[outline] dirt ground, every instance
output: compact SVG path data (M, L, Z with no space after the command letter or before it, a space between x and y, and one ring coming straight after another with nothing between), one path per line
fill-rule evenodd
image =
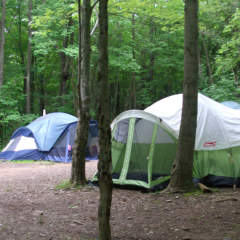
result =
M99 194L98 187L91 186L78 190L57 190L55 187L70 177L71 164L23 163L12 163L0 162L0 240L96 240L98 233L97 213ZM234 192L230 189L221 189L211 194L186 195L176 194L144 193L134 190L114 189L113 194L111 223L113 240L171 240L175 239L184 240L240 240L240 189ZM86 162L87 177L91 177L96 169L96 161Z

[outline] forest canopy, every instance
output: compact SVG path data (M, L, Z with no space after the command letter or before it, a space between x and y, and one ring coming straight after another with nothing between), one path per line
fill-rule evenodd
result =
M7 0L1 7L1 38L4 55L0 62L3 70L2 79L0 83L0 131L2 138L0 144L9 136L16 127L23 125L42 114L44 108L47 112L56 112L60 111L76 115L76 106L78 43L78 24L77 1L67 0ZM173 94L182 92L183 71L184 19L184 4L182 0L109 0L109 75L111 115L112 119L121 112L131 108L143 109L155 101ZM240 41L239 35L240 27L240 2L236 0L199 0L199 91L208 96L218 101L231 100L239 101L240 92L239 81L240 59L239 51ZM97 34L99 30L97 26L98 16L98 11L96 6L92 11L91 24L91 63L89 89L91 98L90 107L91 118L96 118L98 87L97 77L98 61L98 50ZM30 96L30 111L26 111L27 97ZM30 83L27 89L28 78Z

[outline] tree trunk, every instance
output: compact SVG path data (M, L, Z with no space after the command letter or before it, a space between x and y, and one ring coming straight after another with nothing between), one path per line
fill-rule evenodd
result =
M72 170L71 181L74 185L82 185L86 184L85 167L85 157L87 144L89 124L89 99L90 101L89 94L89 89L90 69L90 27L91 9L90 0L83 0L81 19L81 50L82 48L81 54L82 56L78 58L81 59L81 76L79 88L80 101L79 102L79 118L75 143L74 150ZM79 3L79 12L80 10L80 1Z
M31 74L31 65L32 51L31 47L32 31L31 27L32 15L32 0L29 0L28 3L28 42L27 59L27 67L26 84L26 112L28 115L31 111Z
M24 55L25 56L23 48L22 39L22 0L18 0L17 8L18 10L18 39L17 37L18 44L18 48L20 60L20 63L23 76L23 93L26 93L26 72L25 59ZM24 108L23 112L26 111L26 107L25 106L27 104L24 104Z
M71 176L70 183L74 184L79 181L77 179L77 175L83 176L81 182L85 183L86 179L85 173L85 169L82 173L83 170L79 164L77 166L78 157L79 159L81 149L80 138L81 134L80 130L80 118L77 125L75 140L73 151L72 161ZM81 83L81 62L82 60L81 47L82 46L81 41L81 0L77 0L78 6L78 56L78 74L77 93L77 114L79 119L80 117L81 97L81 87L80 89Z
M98 212L99 228L99 240L110 240L111 238L110 216L111 212L112 190L112 182L111 169L112 165L111 156L111 141L110 118L109 105L108 70L108 17L107 8L108 0L101 0L99 4L99 63L98 80L100 84L101 96L99 100L100 104L99 105L98 116L100 135L100 152L98 166L99 178L100 196Z
M208 49L205 41L205 37L203 32L201 33L202 37L203 48L204 50L206 59L207 71L209 78L210 82L209 80L209 83L212 84L214 83L212 73L211 65L210 63Z
M193 175L193 163L194 153L195 137L197 118L198 77L199 72L198 57L198 0L185 0L185 15L184 58L184 71L183 94L183 102L182 115L179 139L179 143L175 161L172 168L171 179L169 185L167 189L173 192L180 191L188 191L194 187L192 179Z
M64 96L66 95L67 91L67 82L69 81L70 77L70 72L71 58L68 56L63 52L60 53L61 61L61 73L60 86L60 90L59 94L61 98L61 104L63 107L65 103ZM63 48L67 48L69 44L73 44L73 32L69 35L71 36L66 36L63 41ZM68 29L70 29L71 28L73 24L73 20L71 16L70 15L68 22Z
M134 72L132 72L131 87L131 92L130 90L131 98L131 108L135 109L136 107L136 73ZM132 52L133 60L136 61L135 46L135 14L132 14L132 43L133 41L132 48Z
M4 74L3 70L4 66L4 51L5 37L5 33L4 35L5 29L5 25L6 9L6 0L2 0L1 4L2 10L1 22L0 29L1 33L0 40L0 90L3 84Z
M35 104L34 104L36 97L35 98L36 85L36 81L35 83L36 79L35 77L36 75L36 58L32 53L31 55L32 59L31 61L31 65L35 67L31 67L31 71L30 78L31 76L30 83L30 90L31 94L30 98L31 104L30 108L30 112L34 112L35 108L34 110Z
M149 82L153 82L154 78L154 72L155 56L155 52L152 48L150 52L150 57L149 74ZM155 34L155 25L154 20L152 17L150 20L150 41L152 45L153 46L154 46L155 40L154 38Z
M39 100L40 110L39 108L40 114L42 114L44 109L45 109L45 82L43 73L40 73L38 77L39 81L40 98Z
M98 86L97 77L98 61L94 61L93 66L90 72L90 85L89 90L91 98L91 109L94 109L95 114L97 110L98 100L97 98L99 89Z
M17 37L18 41L18 47L20 59L21 66L22 68L22 72L25 78L26 72L25 67L25 63L24 54L22 43L22 12L21 14L22 6L22 0L18 0L18 6L17 4L18 14L18 39Z

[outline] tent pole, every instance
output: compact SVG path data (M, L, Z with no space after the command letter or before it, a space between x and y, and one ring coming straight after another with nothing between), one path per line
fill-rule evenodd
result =
M131 118L129 122L128 133L128 135L126 149L123 165L123 166L120 177L120 182L123 183L123 182L126 178L128 170L131 155L132 145L133 141L134 133L136 118Z
M157 135L158 126L155 122L152 135L152 141L150 146L150 150L149 154L147 158L148 162L148 186L151 187L152 177L152 170L153 158L155 146L156 137Z

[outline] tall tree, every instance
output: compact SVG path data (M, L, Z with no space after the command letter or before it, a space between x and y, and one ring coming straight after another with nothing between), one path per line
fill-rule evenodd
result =
M89 89L88 89L90 74L90 23L91 13L92 9L90 4L90 0L83 0L81 15L81 21L80 28L81 36L80 35L81 43L81 52L79 58L80 63L81 61L81 69L79 73L80 78L79 81L78 91L79 97L79 119L77 127L77 131L74 149L73 157L73 161L71 175L71 183L75 185L82 185L86 184L85 167L85 158L87 142L88 137L89 119L90 118L89 113ZM80 13L80 2L78 2L79 15Z
M64 50L60 52L61 64L61 71L60 86L60 90L59 94L61 98L61 103L63 107L65 104L65 100L64 98L67 92L67 84L71 76L70 71L70 67L72 63L71 61L71 57L67 55L64 51L66 48L73 44L74 36L73 32L70 31L70 35L68 34L64 37L63 42L63 48ZM67 32L72 28L73 22L72 16L70 15L68 19L67 30L68 30Z
M84 185L86 181L85 170L86 169L81 168L81 166L78 159L78 156L80 156L81 150L80 142L81 130L80 125L80 121L78 121L76 132L75 142L74 144L72 162L71 173L71 177L70 182L74 185L76 180L77 182L77 175L81 174L83 176L81 181ZM81 49L81 0L77 0L78 8L78 74L77 93L77 97L76 101L77 113L78 117L80 117L81 96L81 90L80 85L81 87L81 62L82 58Z
M6 0L2 0L1 3L1 9L2 7L1 15L0 32L1 32L0 41L0 88L2 87L3 83L3 75L4 59L4 50L5 36L4 31L5 33L5 24L6 8Z
M26 73L25 62L24 53L22 37L22 17L23 19L22 12L22 0L18 0L17 3L17 20L18 32L18 36L17 40L18 48L20 59L20 61L22 72L24 76L25 79L26 77Z
M184 36L184 70L183 93L183 103L181 123L180 131L179 136L179 143L175 161L172 168L171 179L167 189L174 192L179 191L185 191L193 188L193 183L192 179L193 175L193 167L194 149L197 118L198 76L199 72L198 57L198 0L185 0L185 13Z
M32 19L32 0L29 0L28 3L28 45L27 56L27 60L26 85L26 113L28 113L28 115L31 111L31 75L32 57L32 47L31 43L32 37L32 31L31 27Z
M131 82L130 94L131 104L130 108L136 108L136 79L135 72L132 73ZM132 57L134 61L136 61L135 44L135 13L133 13L132 16Z
M100 150L98 166L99 178L100 196L98 212L99 228L99 240L110 240L111 238L110 216L111 212L112 190L112 180L111 169L112 165L111 154L111 139L109 102L108 73L108 12L107 8L108 4L108 0L100 0L99 3L99 62L98 79L100 86L100 91L101 95L99 99L98 117L100 134Z

